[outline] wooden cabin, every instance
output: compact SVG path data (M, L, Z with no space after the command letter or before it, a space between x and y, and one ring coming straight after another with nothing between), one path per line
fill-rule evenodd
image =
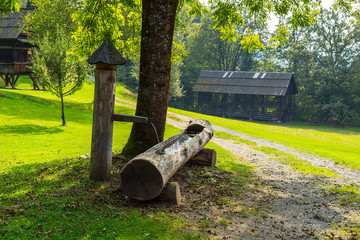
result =
M34 47L28 40L28 34L24 30L26 24L25 15L30 14L35 10L32 7L27 9L22 9L18 12L13 13L9 12L6 16L0 15L0 76L4 81L7 88L10 84L13 89L20 75L29 75L33 81L34 85L34 89L38 88L32 76L31 71L27 67L31 65L30 58L31 52L31 48Z
M197 106L198 112L210 115L232 118L266 121L280 122L281 121L286 122L291 121L292 96L298 93L293 73L250 72L212 71L201 71L200 75L194 87L194 91L198 93L198 99Z

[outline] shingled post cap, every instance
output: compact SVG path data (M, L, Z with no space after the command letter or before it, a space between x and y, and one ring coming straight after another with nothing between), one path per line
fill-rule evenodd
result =
M122 55L120 53L115 47L110 39L106 39L102 44L87 60L88 64L93 64L102 63L110 65L123 65L127 62L126 61Z

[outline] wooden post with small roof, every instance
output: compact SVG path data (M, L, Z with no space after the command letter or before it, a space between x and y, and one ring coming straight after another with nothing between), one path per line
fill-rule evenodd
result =
M87 61L90 64L95 64L95 89L93 115L92 138L91 150L90 171L90 178L99 181L106 181L110 180L111 173L112 157L113 120L112 119L114 111L116 70L117 65L124 65L126 61L114 46L111 40L106 39L103 43L92 55Z

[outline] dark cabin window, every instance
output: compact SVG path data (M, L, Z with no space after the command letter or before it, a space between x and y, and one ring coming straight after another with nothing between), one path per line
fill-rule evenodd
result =
M14 61L13 57L14 57L13 53L13 49L1 49L0 59L0 63L12 63Z

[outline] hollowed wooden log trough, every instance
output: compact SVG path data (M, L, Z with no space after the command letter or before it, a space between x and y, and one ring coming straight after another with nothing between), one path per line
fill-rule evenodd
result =
M195 120L190 122L186 129L184 129L181 133L171 137L163 142L156 145L149 149L145 152L137 156L127 163L120 172L122 187L126 194L130 197L137 200L145 201L153 199L160 195L164 186L175 173L181 167L189 160L193 157L209 142L213 135L213 130L211 124L205 120Z

